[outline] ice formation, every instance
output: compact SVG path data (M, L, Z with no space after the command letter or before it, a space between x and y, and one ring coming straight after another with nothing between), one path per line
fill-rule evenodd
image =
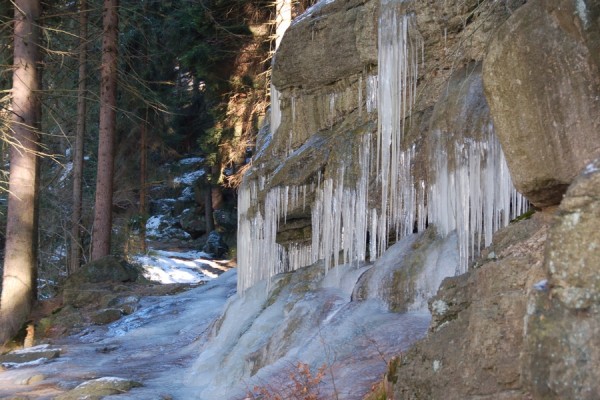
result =
M270 95L271 99L270 118L270 122L271 134L274 135L278 128L281 122L281 116L280 101L279 99L280 95L279 91L274 87L276 86L271 85L271 93Z
M479 141L465 138L460 141L454 141L454 146L448 146L447 135L436 132L436 144L432 155L433 169L437 174L428 189L428 213L429 223L435 225L440 233L445 236L451 232L457 231L460 255L460 264L456 272L461 273L466 272L469 261L478 254L482 246L491 244L493 232L507 225L513 219L527 210L528 204L522 195L515 190L511 179L503 152L490 123L482 132L483 140ZM449 154L448 148L455 150Z
M238 291L243 292L258 281L323 260L327 269L338 264L377 259L387 248L390 235L395 234L397 240L415 231L423 231L427 224L433 224L444 237L456 231L460 257L454 272L465 272L470 260L485 246L490 244L493 233L526 210L527 204L523 197L514 189L502 150L490 124L484 127L479 141L463 136L461 132L445 136L436 131L435 145L428 155L428 169L436 173L426 181L414 177L413 165L417 150L415 145L406 146L403 142L405 124L409 121L416 94L418 73L423 56L423 43L414 26L414 14L400 14L398 1L391 0L382 2L379 20L378 72L359 79L359 111L362 115L363 100L367 113L377 112L378 126L376 148L372 149L369 134L364 136L358 161L359 169L357 182L349 186L344 179L346 166L338 166L336 173L326 178L320 175L315 184L298 187L275 187L262 194L266 178L257 183L251 180L239 190L238 266ZM310 242L282 246L276 242L280 223L285 225L288 211L300 207L300 197L303 201L302 208L310 207L312 235ZM337 103L350 96L332 93L328 96L329 125L336 124ZM274 91L271 128L278 126L281 120L278 93ZM378 204L369 201L369 180L373 173L377 176ZM314 193L312 205L305 205L306 193ZM292 115L295 120L296 101L294 97ZM264 207L259 206L259 196L264 199ZM446 141L448 136L453 136L454 144ZM290 141L287 154L293 154Z

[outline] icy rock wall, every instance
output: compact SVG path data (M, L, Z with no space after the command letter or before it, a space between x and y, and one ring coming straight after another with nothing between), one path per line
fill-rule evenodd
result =
M430 224L436 225L443 236L457 230L460 258L455 273L465 272L469 262L491 239L491 234L523 211L528 205L513 188L501 148L496 140L480 80L480 68L459 70L456 86L447 82L429 123L413 120L413 110L420 94L419 80L426 65L427 38L422 37L417 26L418 16L402 1L382 1L377 12L377 38L369 36L370 28L359 38L356 29L342 39L364 46L351 61L339 66L336 59L328 61L341 76L316 88L313 81L326 79L316 76L304 85L294 73L298 67L285 57L296 44L286 42L286 38L299 39L300 26L306 25L305 32L312 37L305 47L310 49L313 41L323 46L345 47L346 43L325 44L333 35L324 24L327 18L339 23L340 16L372 10L374 1L363 4L361 11L333 7L340 2L327 3L320 8L322 15L306 15L289 30L275 59L274 75L275 99L273 124L243 185L240 189L238 243L238 289L242 292L260 280L323 260L327 269L338 264L376 259L387 249L390 239L397 240ZM369 40L377 42L377 69L367 60L372 44L363 44ZM297 72L308 79L312 76L310 71ZM298 48L307 57L320 56ZM290 69L288 78L278 62ZM435 117L440 115L446 124L436 123ZM432 113L431 109L422 109L421 114ZM362 60L362 72L355 67ZM447 99L454 91L456 99Z
M452 239L446 240L424 233L409 236L390 247L381 260L383 265L340 265L326 272L322 262L289 273L279 274L270 282L262 281L248 289L243 296L235 295L230 298L220 319L214 324L209 340L202 344L202 351L187 376L185 384L200 399L233 399L252 398L251 392L254 387L272 388L283 399L295 398L291 376L296 378L298 361L305 363L314 371L325 364L328 368L319 386L320 399L360 400L370 389L373 381L381 377L387 367L386 359L407 349L410 344L424 336L431 318L424 304L412 301L412 295L403 296L397 308L406 312L392 312L382 299L386 298L387 291L396 289L389 286L381 285L382 277L393 278L400 286L411 286L411 293L421 293L428 298L441 281L429 274L429 269L443 270L446 262L456 256L456 251L443 252ZM353 296L359 280L364 281L361 301L354 301ZM435 251L427 253L438 256L424 258L422 254L426 249ZM410 276L402 272L411 271Z

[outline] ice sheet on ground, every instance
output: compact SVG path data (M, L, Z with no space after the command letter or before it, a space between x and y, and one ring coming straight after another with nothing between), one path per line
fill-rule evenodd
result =
M63 339L57 343L64 351L63 355L49 363L8 370L0 372L0 398L9 398L32 387L25 388L18 383L35 374L45 375L43 386L48 387L55 385L62 388L73 388L93 377L114 377L143 382L145 387L142 391L129 393L130 399L166 398L176 391L181 384L182 371L197 357L199 344L205 342L206 334L222 310L228 298L234 294L237 281L236 272L232 270L201 286L176 295L159 297L149 297L142 299L138 311L108 326L93 326L81 334ZM192 395L185 398L198 398Z
M207 253L196 251L181 252L161 251L154 251L152 255L140 255L133 257L133 261L139 264L144 270L143 274L147 279L165 284L178 283L197 283L216 278L218 274L215 269L220 269Z

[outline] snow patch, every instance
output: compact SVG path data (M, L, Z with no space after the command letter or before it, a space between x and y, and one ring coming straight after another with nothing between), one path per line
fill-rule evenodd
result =
M53 348L48 344L42 344L36 346L17 350L10 352L13 354L27 354L34 353L42 351L50 350L54 350L61 351L61 349L57 348Z
M65 182L71 173L73 169L73 162L68 162L68 163L64 165L64 169L60 177L59 178L59 182L61 183Z
M185 252L167 251L157 250L159 251L153 251L151 255L138 255L133 257L132 260L143 268L143 274L147 279L164 284L179 283L187 283L192 284L207 281L218 277L220 273L228 270L229 268L221 266L221 264L213 260L209 254L199 251L189 251Z
M202 170L193 171L185 174L182 176L175 178L173 182L176 184L192 185L201 177L205 175L206 171L202 169Z
M181 159L178 163L178 164L183 166L186 165L192 165L202 163L204 160L204 158L200 157L193 157L189 158Z
M183 201L193 201L195 197L194 196L194 189L190 186L188 186L183 189L183 190L180 197L179 196L178 200Z

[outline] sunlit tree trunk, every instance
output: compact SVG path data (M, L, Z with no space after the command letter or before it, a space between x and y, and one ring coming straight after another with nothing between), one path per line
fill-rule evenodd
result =
M103 7L103 27L102 48L100 106L98 161L92 247L92 261L110 254L112 220L113 179L114 163L114 146L116 126L116 105L118 41L118 0L105 0Z
M82 207L82 188L84 139L86 130L86 114L87 66L87 0L81 0L79 7L79 34L80 38L79 59L79 80L77 104L77 120L75 145L73 155L73 190L72 194L73 206L71 221L71 247L69 273L76 271L80 267L81 253L81 245L80 234Z
M141 126L140 132L141 136L140 172L140 187L139 210L141 218L140 233L141 247L141 251L145 253L146 251L146 231L145 218L147 214L147 201L146 203L147 195L147 138L148 110L146 107L146 113L144 121Z
M40 84L38 69L40 57L39 44L40 30L38 24L41 3L37 0L14 0L14 63L12 97L12 109L9 190L6 235L6 241L2 293L0 303L0 344L4 343L18 331L27 319L36 296L37 258L37 190L38 186L37 155L38 150L40 111L39 91Z
M291 23L292 17L292 0L276 0L275 7L276 5L276 48L278 48L284 33L289 27Z

